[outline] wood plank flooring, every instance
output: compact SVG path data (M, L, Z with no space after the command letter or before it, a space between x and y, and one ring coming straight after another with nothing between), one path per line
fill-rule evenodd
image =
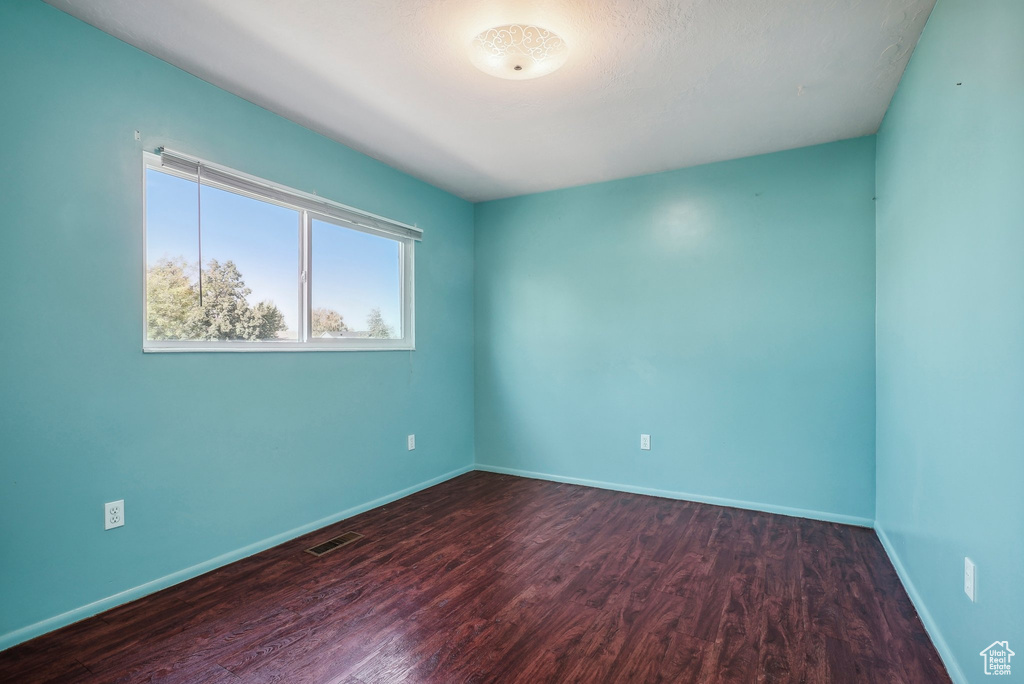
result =
M917 615L872 530L781 516L478 472L473 472L0 653L0 682L216 682L369 684L379 682L790 682L942 683L950 681ZM302 550L349 529L365 538L318 559Z

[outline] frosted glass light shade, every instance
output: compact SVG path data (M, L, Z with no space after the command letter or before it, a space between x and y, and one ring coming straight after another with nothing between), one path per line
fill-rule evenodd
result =
M563 65L568 55L568 46L556 33L540 27L530 25L510 24L487 29L476 36L471 46L471 57L473 64L483 72L505 79L522 80L535 78L551 73Z

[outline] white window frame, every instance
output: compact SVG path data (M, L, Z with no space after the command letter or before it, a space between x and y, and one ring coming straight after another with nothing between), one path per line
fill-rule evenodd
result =
M415 239L388 233L303 206L299 202L306 200L328 208L335 207L345 214L356 214L367 217L370 223L381 222L417 231L415 227L355 209L351 207L201 160L204 169L213 168L220 172L218 178L229 174L248 181L247 185L259 184L274 192L273 198L252 190L234 187L228 182L216 182L205 177L201 180L204 186L217 188L299 212L297 278L299 295L298 304L298 341L270 341L148 340L148 304L147 279L148 268L146 211L146 176L149 169L195 182L196 176L165 166L159 154L144 152L142 177L143 237L142 261L143 267L143 351L147 353L208 352L383 351L415 351L415 306L414 285ZM313 338L312 333L312 220L329 223L340 227L386 238L399 243L399 273L402 310L402 337L391 339L369 338ZM295 205L278 198L287 193L297 198Z

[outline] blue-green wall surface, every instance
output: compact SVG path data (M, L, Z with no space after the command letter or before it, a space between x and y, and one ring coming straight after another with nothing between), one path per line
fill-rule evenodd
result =
M864 138L636 178L478 204L476 213L476 461L481 467L870 525L874 515L874 137ZM652 450L639 450L640 433L652 434Z
M1024 3L1019 0L938 0L877 137L877 527L952 675L960 681L984 681L980 651L996 640L1008 640L1024 669L1024 181ZM963 591L964 556L977 564L977 603L971 603Z
M473 206L221 90L35 0L8 0L0 4L0 269L6 286L1 291L0 442L0 648L216 565L304 529L473 464ZM142 152L164 144L265 178L422 227L426 236L416 251L417 352L199 354L142 354ZM124 498L127 526L104 532L103 503ZM417 433L417 450L406 451L406 434Z

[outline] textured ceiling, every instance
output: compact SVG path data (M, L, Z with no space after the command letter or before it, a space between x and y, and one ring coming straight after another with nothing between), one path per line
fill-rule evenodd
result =
M519 0L514 2L462 0L51 0L50 4L229 91L467 199L477 201L637 175L875 133L935 0ZM554 74L529 81L505 81L476 71L466 55L470 40L484 28L507 23L535 23L554 30L568 41L571 51L566 65Z

